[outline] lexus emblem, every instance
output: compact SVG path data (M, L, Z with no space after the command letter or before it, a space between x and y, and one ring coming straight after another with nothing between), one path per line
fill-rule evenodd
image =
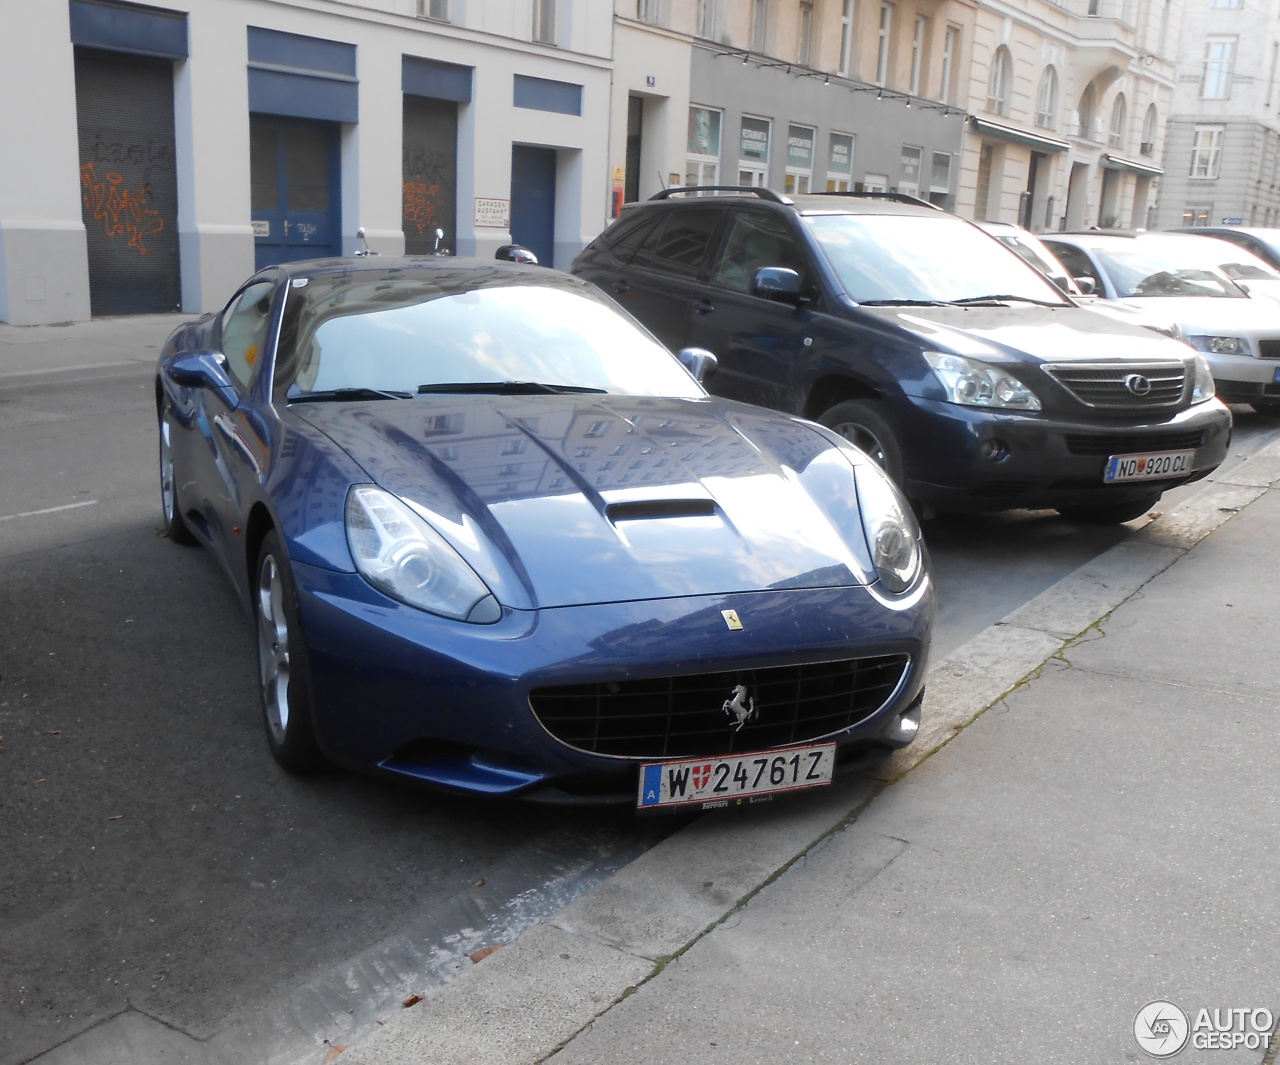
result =
M1140 397L1148 395L1152 389L1152 383L1148 378L1140 374L1134 373L1126 376L1124 380L1124 384L1128 391L1135 396Z
M739 731L745 723L757 716L756 706L753 698L749 696L747 686L739 684L734 687L731 698L724 701L722 709L726 714L737 720L735 731Z

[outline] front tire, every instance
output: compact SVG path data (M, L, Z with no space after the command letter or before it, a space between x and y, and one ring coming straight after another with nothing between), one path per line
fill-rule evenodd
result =
M311 711L309 672L290 564L277 533L273 530L264 538L259 554L255 595L260 691L268 744L274 759L286 770L293 773L309 773L323 765L324 760L315 739Z
M1069 506L1056 508L1059 514L1065 520L1082 524L1095 525L1112 525L1124 523L1142 516L1158 503L1161 494L1156 494L1139 500L1126 502Z
M196 540L180 514L176 493L176 481L171 446L172 425L168 417L162 413L159 423L159 465L163 526L166 537L177 544L188 545L194 544Z
M850 400L835 405L821 415L818 421L863 451L884 470L893 482L901 487L903 483L903 465L901 448L881 403L871 400Z

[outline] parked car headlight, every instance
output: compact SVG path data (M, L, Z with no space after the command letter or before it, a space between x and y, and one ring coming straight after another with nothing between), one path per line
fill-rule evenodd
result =
M1200 351L1214 354L1237 355L1246 355L1250 354L1248 342L1245 338L1237 336L1189 335L1185 338L1193 347Z
M880 580L889 592L900 593L910 587L919 575L922 564L919 530L910 508L886 475L875 465L864 462L858 464L854 473L861 520L873 563Z
M1192 395L1191 399L1192 403L1200 403L1214 398L1216 389L1210 366L1205 358L1197 354L1194 358L1194 373Z
M370 483L350 487L344 512L347 540L358 572L375 588L405 604L452 619L484 623L497 621L502 610L485 584L447 542L400 499Z
M935 375L946 390L948 401L964 405L1036 411L1042 409L1038 397L1025 385L998 366L950 353L926 351L924 355Z

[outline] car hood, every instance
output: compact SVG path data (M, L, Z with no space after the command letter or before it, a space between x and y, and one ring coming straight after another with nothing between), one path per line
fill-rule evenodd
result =
M944 351L987 359L1030 360L1052 363L1122 357L1143 358L1185 358L1191 354L1186 347L1139 325L1123 323L1080 306L1046 307L1013 303L1007 306L989 307L860 308L915 333L922 341Z
M1244 298L1182 296L1154 297L1128 297L1102 301L1109 307L1124 308L1141 317L1146 324L1174 323L1186 335L1206 334L1245 335L1252 337L1280 337L1280 307L1260 291L1258 295Z
M821 430L798 420L715 399L681 400L605 395L420 397L405 401L292 405L290 411L327 435L379 485L410 503L461 554L505 606L517 608L550 607L775 588L849 586L864 584L871 569L857 506L853 467L857 461Z

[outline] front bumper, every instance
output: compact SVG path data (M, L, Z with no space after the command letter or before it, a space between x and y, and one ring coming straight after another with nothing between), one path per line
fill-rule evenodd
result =
M912 737L900 730L900 718L921 696L935 606L933 588L927 577L902 599L885 600L867 587L766 591L527 611L509 611L494 625L469 625L429 615L384 598L357 575L295 564L302 626L306 639L316 737L325 754L338 764L459 791L549 799L589 796L595 801L636 796L640 758L592 754L558 741L541 725L529 704L533 688L663 677L898 654L909 655L909 665L893 697L870 717L830 738L852 755L854 748L904 746ZM744 627L732 632L721 615L735 609Z
M1161 421L1093 417L1070 418L1048 413L1025 414L1002 413L908 396L914 407L911 435L906 439L909 498L947 511L981 511L1120 503L1141 499L1208 475L1225 459L1231 431L1231 414L1219 400L1202 403ZM1109 455L1195 449L1191 472L1177 479L1107 484L1102 479Z

